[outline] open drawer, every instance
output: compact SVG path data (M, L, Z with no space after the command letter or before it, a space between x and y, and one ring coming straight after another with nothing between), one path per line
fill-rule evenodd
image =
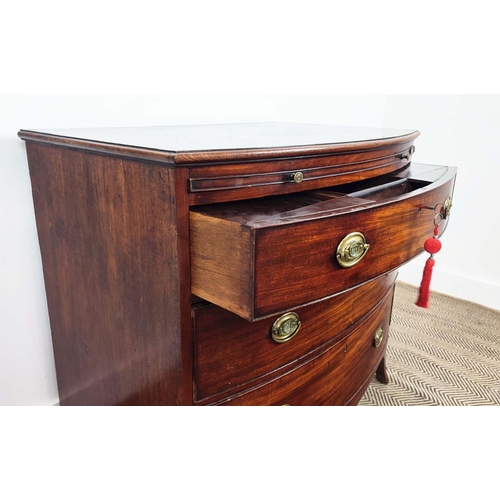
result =
M193 207L190 212L191 278L192 293L251 321L323 299L359 285L398 268L422 252L425 239L432 235L435 214L434 210L420 209L421 205L436 207L443 219L439 227L439 236L446 229L456 169L442 166L413 164L404 170L391 175L331 188L266 198Z

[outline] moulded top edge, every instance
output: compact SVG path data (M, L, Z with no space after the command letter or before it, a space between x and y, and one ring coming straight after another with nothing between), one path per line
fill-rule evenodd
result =
M18 135L23 139L117 154L145 157L170 163L178 164L223 161L233 161L332 153L346 151L353 151L382 147L415 139L420 133L415 130L410 130L287 123L256 123L135 127L120 127L75 129L21 130Z

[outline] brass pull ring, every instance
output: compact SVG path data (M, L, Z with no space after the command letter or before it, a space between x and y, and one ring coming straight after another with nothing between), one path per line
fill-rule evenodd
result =
M374 342L373 344L375 348L379 347L382 342L384 335L384 329L383 331L382 327L379 327L375 334L374 338Z
M366 254L370 246L366 241L365 236L359 232L353 232L344 237L337 247L336 256L338 262L342 267L347 268L351 267L358 263Z
M281 316L273 323L271 332L271 336L274 341L278 343L282 343L287 341L293 338L298 332L301 326L301 322L298 315L294 312L288 312Z
M445 220L449 217L452 206L452 200L449 195L443 203L437 203L434 207L426 205L419 205L419 214L423 208L424 209L433 210L435 214L435 225L439 225L443 220ZM436 218L439 218L438 222L436 222Z

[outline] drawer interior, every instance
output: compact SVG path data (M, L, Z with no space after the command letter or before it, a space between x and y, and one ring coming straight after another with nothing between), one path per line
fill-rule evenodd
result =
M416 179L400 178L391 176L381 179L372 179L335 187L335 192L345 194L351 197L363 198L375 201L381 201L406 194L426 186L431 182Z

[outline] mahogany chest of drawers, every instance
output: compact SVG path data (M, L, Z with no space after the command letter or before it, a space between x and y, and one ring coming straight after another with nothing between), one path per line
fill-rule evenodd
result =
M322 125L264 123L254 124L36 131L20 130L19 135L26 143L46 288L61 405L355 405L375 374L386 384L385 356L397 268L422 253L424 242L433 232L435 212L440 215L439 237L447 226L456 172L454 168L411 163L418 131L337 127Z

